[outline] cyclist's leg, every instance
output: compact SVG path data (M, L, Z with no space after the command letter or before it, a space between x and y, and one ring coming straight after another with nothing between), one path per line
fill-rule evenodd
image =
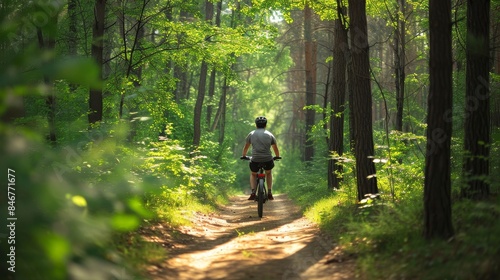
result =
M266 182L268 191L271 191L272 187L272 182L273 178L272 174L272 170L267 170L265 171L266 175Z
M249 166L251 172L250 175L250 184L252 192L253 193L255 192L256 186L257 172L259 171L259 167L258 164L252 161L250 161Z
M255 163L251 161L249 164L249 167L251 171L250 176L250 182L251 192L252 192L248 200L252 200L255 199L256 181L257 177L258 167Z
M272 170L274 167L274 161L269 161L271 162L266 162L265 170L266 176L266 181L268 192L268 199L273 200L272 192L273 180Z
M272 194L272 183L273 179L272 172L271 170L266 170L266 182L268 191L267 192L267 198L270 200L274 200L274 198Z
M271 161L265 163L264 170L265 168L266 178L266 182L268 190L271 191L272 187L273 176L272 175L272 170L274 167L274 161L271 160Z
M250 184L252 192L253 193L255 192L256 186L257 173L253 172L251 172L250 175Z

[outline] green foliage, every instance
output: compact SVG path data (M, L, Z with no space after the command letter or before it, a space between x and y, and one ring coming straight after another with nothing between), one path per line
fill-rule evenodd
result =
M467 279L490 278L498 274L500 268L495 261L499 256L500 229L497 225L499 206L498 196L487 202L455 201L453 211L454 222L456 233L454 239L447 241L431 241L424 239L421 233L423 226L423 180L422 159L418 160L419 156L413 158L409 152L402 162L378 166L378 178L382 190L387 190L387 177L382 175L387 168L394 168L393 178L396 192L395 201L385 192L378 198L370 199L356 204L356 190L350 186L355 180L349 176L345 176L341 189L334 191L328 191L319 167L313 164L310 169L290 160L285 160L283 166L287 171L287 177L282 179L286 181L287 186L285 192L304 208L306 216L317 223L336 240L347 255L356 256L359 274L364 278L371 279L403 278L444 279ZM398 145L394 145L394 154L398 154ZM404 146L403 151L410 148Z
M1 163L3 171L9 169L15 170L16 178L15 202L17 222L16 233L16 276L25 279L64 279L68 278L83 279L82 271L91 271L96 278L104 279L121 274L125 275L129 273L115 249L110 244L112 231L129 231L137 228L143 219L151 216L150 212L144 207L141 198L148 187L138 175L137 165L131 160L134 156L131 150L118 144L119 139L124 134L118 129L114 135L95 133L91 141L83 138L78 142L55 149L51 149L36 139L16 129L2 127L2 144L4 159Z
M235 177L231 172L225 171L224 165L235 161L227 159L228 151L220 150L218 144L207 140L203 141L199 151L193 152L186 151L175 139L158 142L152 142L148 148L143 169L156 178L159 187L156 192L149 194L147 201L148 207L154 210L157 214L157 218L170 222L175 222L171 218L183 211L185 207L196 207L197 202L208 205L214 206L225 201ZM221 162L212 160L218 157L221 158Z
M389 135L389 145L387 145L387 139L384 132L380 131L374 131L374 137L376 142L385 144L376 146L376 155L373 160L376 165L377 175L377 180L381 194L389 198L399 200L421 188L424 179L423 169L425 157L424 149L425 137L409 133L405 133L397 131L391 131Z
M490 167L491 165L490 174L490 179L489 181L491 185L490 186L492 193L500 193L500 158L497 156L491 156L490 161ZM490 155L496 155L500 154L500 128L497 128L492 131L492 143L490 147Z
M190 154L174 140L153 142L135 147L124 141L129 133L126 127L115 127L110 134L96 129L78 141L55 149L50 149L38 140L7 127L2 127L2 146L6 157L2 164L2 169L12 168L16 173L16 215L20 223L16 230L19 277L34 279L38 276L54 279L72 278L79 279L92 272L97 280L137 273L126 268L129 262L134 262L133 267L146 260L139 258L140 252L154 252L161 259L162 253L153 245L137 240L132 243L137 244L125 250L122 243L115 244L113 237L122 233L127 234L135 230L147 220L161 220L175 225L180 217L185 215L185 211L206 211L210 208L199 206L205 204L214 206L225 201L235 176L223 167L235 162L227 159L228 151L220 149L217 143L205 141L197 154ZM221 165L212 160L218 156L227 163Z
M422 237L423 219L423 192L425 149L425 137L417 134L392 131L387 139L385 132L375 131L376 153L373 159L376 164L380 198L368 198L356 204L355 179L352 175L354 164L351 154L345 153L340 162L344 167L343 181L340 190L330 191L326 190L325 173L325 159L318 158L307 166L291 159L284 160L282 165L287 171L285 192L304 208L306 216L317 223L336 240L344 252L349 256L356 256L359 275L368 279L407 278L440 279L466 279L491 278L498 274L500 268L495 260L499 258L499 228L494 220L498 218L498 185L494 179L497 173L492 172L491 177L493 197L490 201L476 202L456 200L460 191L461 175L462 142L459 137L453 137L452 146L452 155L454 159L452 167L454 196L453 221L456 232L455 238L447 241L427 240ZM499 149L495 140L491 146L492 154ZM492 169L498 166L496 158L492 156ZM492 135L493 140L499 134L495 129Z
M303 208L307 209L323 198L331 196L331 191L327 189L327 184L326 180L327 168L325 164L327 158L321 158L317 157L310 163L305 163L300 161L298 155L288 154L277 166L282 173L285 170L286 175L276 181L283 185L284 191L286 193ZM344 180L341 190L334 193L341 194L347 200L355 201L356 197L355 188L353 182L355 179L352 175L353 161L348 159L351 157L347 154L342 164L344 165L346 171L343 175Z
M168 257L167 252L160 244L146 240L141 235L140 231L134 232L119 235L114 238L114 245L122 255L127 264L131 264L133 271L147 271L147 266L154 265L161 265L164 260ZM135 275L135 277L139 279L145 278L140 274Z
M319 121L308 136L315 140L316 158L307 165L299 160L301 152L285 137L292 113L288 104L299 100L287 97L286 73L293 64L290 47L277 45L275 41L288 27L280 20L271 23L270 16L281 14L289 22L293 10L302 9L306 2L265 0L248 3L224 3L220 27L205 21L197 1L134 1L108 7L107 24L105 64L101 69L90 60L93 10L91 1L79 2L76 33L70 29L71 20L59 1L28 2L7 0L2 2L0 12L0 114L22 107L23 115L8 123L0 123L1 168L16 171L16 254L18 279L92 279L131 278L148 263L159 263L165 256L164 249L142 237L140 229L155 220L175 226L187 222L184 218L194 211L211 211L232 192L248 190L248 167L237 160L245 137L253 128L255 115L266 115L270 121L268 128L276 135L284 158L275 167L275 191L287 193L302 207L307 215L335 238L345 250L357 255L361 274L369 278L491 278L497 275L499 254L498 199L478 203L459 201L454 203L454 224L458 234L448 242L428 242L420 236L422 225L422 195L425 142L425 97L427 81L427 1L405 1L413 7L405 30L414 46L414 59L407 64L405 112L404 119L406 133L375 131L376 152L374 159L381 196L356 203L355 161L351 153L344 153L340 162L344 168L342 187L335 191L327 189L327 161L333 157L326 146L326 120ZM203 105L216 105L227 78L227 105L224 142L218 143L220 130L209 131L211 124L204 123L201 145L194 152L191 147L194 104L201 60L217 71L214 97ZM464 117L464 67L454 77L454 135L452 145L453 193L458 194L462 181L462 121ZM101 88L104 93L104 121L89 128L87 119L89 88ZM395 27L395 7L379 1L368 1L367 12L389 28ZM463 60L464 5L457 5L454 29L457 65ZM55 119L57 142L48 144L45 138L48 130L46 98L52 95L56 98ZM335 0L309 2L323 20L337 17ZM390 116L395 110L395 94L390 87L374 90L374 100L379 101L384 92ZM491 156L491 192L496 194L500 191L499 158ZM53 50L39 48L37 35L54 35L57 29L56 45ZM372 57L374 77L386 75L380 59ZM497 128L492 134L491 155L500 154ZM139 20L145 25L147 36L138 37ZM124 116L119 120L118 111L122 96L124 100ZM377 41L392 40L377 29ZM319 114L329 115L328 109L310 106ZM56 16L57 24L40 21ZM7 244L1 241L2 252L8 252ZM492 83L498 83L499 75L492 75ZM187 18L180 18L180 10L187 12ZM382 120L378 128L391 124ZM180 82L187 83L180 93ZM345 147L350 146L345 135ZM0 196L3 206L6 196Z
M446 241L429 241L424 239L418 229L422 227L421 196L394 207L388 207L385 213L379 214L372 223L356 223L351 226L352 234L347 245L348 250L352 250L360 255L360 268L363 276L372 279L385 279L389 276L397 279L417 276L424 279L487 279L496 276L500 269L495 260L500 256L498 249L500 242L499 236L500 230L496 222L499 214L498 201L478 202L464 201L456 202L453 209L456 234L453 239Z

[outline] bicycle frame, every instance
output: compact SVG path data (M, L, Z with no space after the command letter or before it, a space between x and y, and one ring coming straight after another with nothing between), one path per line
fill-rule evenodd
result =
M263 205L267 200L267 189L265 183L266 174L262 166L259 166L259 172L257 173L256 184L256 200L258 203L258 214L261 219L263 215Z
M258 214L261 219L263 215L263 204L268 200L268 196L267 189L265 182L267 174L266 173L263 165L259 164L259 170L256 177L256 197L255 201L259 202L258 203ZM247 160L251 160L251 157L244 156L239 159ZM273 160L275 161L281 159L281 157L274 157Z

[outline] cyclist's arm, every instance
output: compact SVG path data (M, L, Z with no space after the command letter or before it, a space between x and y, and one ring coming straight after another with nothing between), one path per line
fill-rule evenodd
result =
M279 149L278 148L277 144L273 144L272 146L274 153L276 157L280 157Z
M250 143L246 143L243 149L242 155L244 158L247 154L249 148L251 144Z

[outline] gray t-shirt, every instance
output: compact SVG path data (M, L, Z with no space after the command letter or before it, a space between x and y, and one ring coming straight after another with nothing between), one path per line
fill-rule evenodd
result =
M246 143L252 144L252 161L257 162L267 162L273 160L273 157L270 149L272 145L277 143L276 139L272 133L263 128L257 128L257 129L249 133L246 139Z

